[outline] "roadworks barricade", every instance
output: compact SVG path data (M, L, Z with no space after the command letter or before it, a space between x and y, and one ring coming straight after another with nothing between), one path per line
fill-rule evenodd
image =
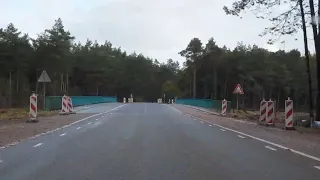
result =
M37 111L38 113L37 106L37 95L33 93L30 97L29 112L29 119L25 122L38 122L37 117Z

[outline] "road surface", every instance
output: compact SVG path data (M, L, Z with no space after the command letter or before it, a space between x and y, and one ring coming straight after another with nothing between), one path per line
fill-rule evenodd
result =
M317 162L310 159L287 152L251 138L207 123L179 112L168 105L160 104L135 103L125 105L115 103L96 106L79 111L77 113L96 113L87 118L64 128L21 142L15 146L0 150L0 180L136 180L272 180L281 180L285 179L296 180L306 179L311 180L320 178L320 169L314 167Z

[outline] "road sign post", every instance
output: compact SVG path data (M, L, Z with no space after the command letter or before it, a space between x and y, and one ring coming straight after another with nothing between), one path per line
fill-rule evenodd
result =
M237 96L237 113L239 109L239 97L238 97L240 93L241 96L242 94L243 96L244 92L241 86L239 85L241 84L237 84L233 92L233 94L236 94Z
M43 70L39 78L38 77L38 82L41 83L43 83L43 93L44 101L43 99L44 105L43 103L43 108L45 111L45 96L46 88L45 83L50 83L51 81L51 80L46 71L47 70Z

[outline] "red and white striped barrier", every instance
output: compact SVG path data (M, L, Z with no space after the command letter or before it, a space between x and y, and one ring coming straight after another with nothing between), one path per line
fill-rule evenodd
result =
M274 120L275 116L274 112L275 114L274 109L274 102L270 99L271 100L267 101L267 112L266 119L267 125L274 125Z
M266 122L266 117L267 105L267 101L266 101L263 99L260 104L260 118L259 119L260 123L262 123Z
M75 114L75 112L73 108L73 105L72 100L70 96L68 96L68 102L67 100L68 110L70 114Z
M60 115L65 115L69 114L68 103L68 97L64 95L62 98L62 108L60 112Z
M37 115L37 96L33 93L30 97L30 104L29 117L29 121L36 121Z
M222 102L222 108L221 113L224 117L226 115L227 107L227 101L224 99Z
M288 96L288 98L285 102L285 129L291 129L295 128L293 126L293 102Z

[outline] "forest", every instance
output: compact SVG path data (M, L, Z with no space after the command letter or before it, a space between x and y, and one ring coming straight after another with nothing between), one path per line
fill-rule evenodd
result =
M137 101L154 101L165 94L166 98L186 98L223 99L234 100L235 96L231 93L238 82L245 90L245 95L241 96L241 106L248 108L257 108L261 99L264 98L282 102L289 96L296 101L295 106L303 111L308 108L308 95L306 65L305 59L298 50L280 50L276 52L272 52L254 45L246 45L240 42L234 49L223 46L218 46L213 37L204 42L197 38L192 38L188 44L178 52L186 60L183 64L171 59L159 60L134 52L130 54L118 47L114 47L107 39L103 45L94 40L88 40L84 43L77 42L70 32L64 28L62 20L58 19L51 28L39 34L35 39L20 31L12 24L0 29L0 103L0 107L20 107L28 104L27 100L31 93L35 92L41 96L43 91L42 84L37 83L38 78L43 70L47 70L52 82L47 84L46 95L56 96L65 94L74 95L118 96L119 100L123 97L128 97L132 93ZM310 62L314 96L316 92L316 84L315 57L311 56ZM279 103L281 109L283 103Z

